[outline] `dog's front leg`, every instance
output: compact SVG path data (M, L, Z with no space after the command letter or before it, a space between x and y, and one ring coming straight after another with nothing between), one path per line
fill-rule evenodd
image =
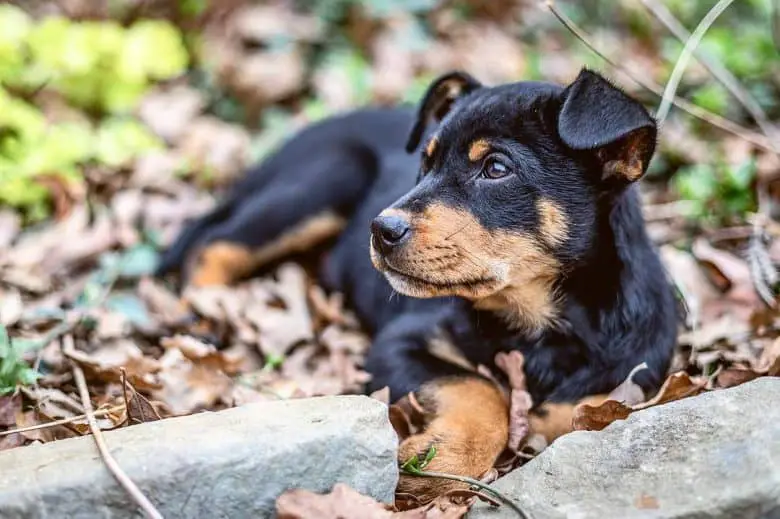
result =
M422 431L403 440L399 448L399 462L402 464L416 455L422 461L431 449L435 447L435 454L426 467L426 471L444 473L479 478L489 471L507 444L509 431L509 408L505 397L494 383L476 376L460 376L439 378L423 385L414 395L422 410L424 418L424 426ZM445 479L416 477L411 475L401 474L397 492L412 494L423 501L427 501L452 490L465 488L469 485Z

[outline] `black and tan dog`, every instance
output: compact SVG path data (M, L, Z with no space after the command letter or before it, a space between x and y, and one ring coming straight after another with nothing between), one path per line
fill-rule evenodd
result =
M489 469L507 442L507 402L493 384L429 353L427 346L432 335L445 333L472 363L493 367L496 352L514 350L523 352L529 389L538 410L612 390L643 360L650 366L634 379L648 392L658 388L670 361L676 330L675 302L658 257L646 233L634 182L643 176L655 148L656 124L643 107L598 75L584 70L568 87L525 81L487 88L465 73L443 75L430 86L417 115L402 109L366 110L327 120L303 131L240 182L223 204L188 228L165 256L160 273L184 266L186 282L201 285L232 282L271 260L341 232L323 265L322 281L328 288L345 293L374 340L366 361L373 389L389 386L394 399L413 391L432 418L423 432L406 439L400 448L400 459L438 447L429 469L478 477ZM446 482L420 478L402 481L402 490L433 494L446 488ZM422 157L408 154L422 145Z

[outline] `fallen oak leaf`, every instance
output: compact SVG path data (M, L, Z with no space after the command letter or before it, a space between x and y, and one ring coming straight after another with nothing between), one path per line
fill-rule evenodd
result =
M192 336L178 334L172 337L161 339L160 344L166 349L177 348L189 360L196 364L202 365L212 369L221 371L228 375L234 375L239 373L243 359L228 355L223 351L218 350L215 346L204 342Z
M739 368L728 368L726 369L720 370L715 379L717 387L722 388L730 388L755 379L761 376L761 374L751 369Z
M575 408L572 423L573 430L585 430L598 431L603 429L616 420L623 420L635 411L696 395L706 390L707 379L692 379L686 372L677 372L668 377L656 395L648 401L631 405L627 405L610 398L598 405L580 404ZM636 371L632 371L632 376Z
M658 393L651 399L641 404L634 405L632 410L639 410L688 397L697 395L705 391L707 380L695 380L684 372L677 372L668 376Z
M531 432L529 417L530 410L533 406L533 401L527 390L524 369L524 356L518 351L512 351L507 353L501 352L496 355L495 360L496 366L506 373L511 389L510 396L509 433L507 448L510 452L516 455Z
M388 505L379 503L372 498L361 494L347 485L339 483L334 486L330 493L322 495L303 489L288 490L281 495L276 502L277 519L419 519L426 519L425 511L419 509L415 511L395 513Z
M572 426L573 430L599 431L603 429L614 421L626 419L632 412L632 408L622 403L615 400L605 400L602 404L598 405L580 404L575 408L573 417Z
M128 381L125 370L121 368L121 376L123 395L125 406L126 416L128 424L138 423L142 423L161 420L162 418L157 410L152 403L137 391Z

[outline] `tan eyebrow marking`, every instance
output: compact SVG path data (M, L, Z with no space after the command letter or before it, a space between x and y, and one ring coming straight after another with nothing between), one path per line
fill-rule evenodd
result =
M561 244L567 237L569 233L568 220L564 212L559 205L547 198L540 198L536 204L541 224L540 229L542 237L547 244L552 246Z
M470 161L474 162L480 160L487 154L490 149L489 143L484 139L477 139L470 144L468 152L468 157Z
M425 149L425 152L428 157L432 157L438 145L438 140L436 136L433 136L428 142Z

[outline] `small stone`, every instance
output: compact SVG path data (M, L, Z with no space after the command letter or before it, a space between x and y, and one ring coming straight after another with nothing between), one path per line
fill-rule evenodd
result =
M320 493L328 493L336 483L343 483L382 502L392 502L398 474L396 461L397 439L390 425L386 405L368 397L342 396L258 403L214 413L204 413L146 423L104 433L108 446L120 465L165 517L197 518L204 517L239 518L272 516L276 498L287 489L301 488ZM92 437L86 436L13 449L0 452L0 516L7 519L67 517L73 519L100 517L124 518L141 517L138 508L108 471L98 453Z
M536 519L568 518L587 519L622 518L727 519L780 518L780 406L780 378L764 377L730 389L719 390L633 413L627 420L615 422L600 432L578 431L561 437L529 463L496 482L494 486ZM497 509L478 504L468 518L515 518L514 512L505 506Z

